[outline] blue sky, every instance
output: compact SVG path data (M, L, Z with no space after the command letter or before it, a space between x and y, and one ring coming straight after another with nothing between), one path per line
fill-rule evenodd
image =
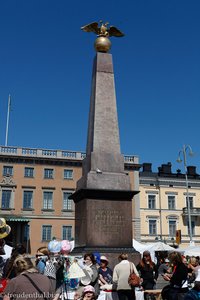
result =
M185 1L181 0L126 0L122 1L112 0L106 2L96 1L38 0L1 0L0 6L0 144L5 145L5 136L8 93L12 98L12 107L9 126L8 145L39 148L85 151L86 145L87 129L93 58L95 54L93 46L95 34L82 32L80 27L91 22L101 20L108 21L126 33L124 38L111 38L114 67L121 146L122 154L139 155L140 162L152 162L154 171L163 163L172 162L173 171L184 166L176 164L177 154L184 144L190 144L196 155L192 158L188 158L188 165L196 165L200 174L200 150L199 127L200 95L200 0Z

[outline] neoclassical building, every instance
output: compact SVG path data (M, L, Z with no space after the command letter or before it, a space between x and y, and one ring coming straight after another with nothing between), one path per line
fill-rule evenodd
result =
M200 245L200 176L196 172L196 166L187 166L188 186L188 191L186 188L186 181L185 174L182 174L180 170L173 174L171 163L163 164L158 168L158 172L153 172L151 163L144 163L142 168L140 171L140 205L141 227L141 241L146 242L151 242L157 240L161 240L171 245L177 245L181 237L180 247L184 247L190 244L191 237L189 229L190 228L188 215L190 215L192 234L192 239L196 245ZM187 201L187 195L191 206L188 213Z
M14 246L18 243L23 243L26 247L29 253L34 254L38 247L45 245L55 236L58 240L67 239L74 239L74 219L75 217L73 200L68 197L75 191L77 182L80 178L82 174L82 161L85 156L85 153L71 151L57 150L33 149L28 148L10 147L0 146L0 215L5 218L7 222L12 228L11 234L7 237L7 242ZM140 167L137 156L126 156L124 158L124 172L129 173L131 181L131 187L138 191L139 189L139 169ZM140 237L140 220L139 199L137 194L133 202L133 217L132 222L133 230L133 234L138 240Z

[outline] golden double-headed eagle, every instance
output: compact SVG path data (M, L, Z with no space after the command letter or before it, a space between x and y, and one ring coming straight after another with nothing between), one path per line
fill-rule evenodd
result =
M103 21L99 21L99 24L98 22L94 22L89 24L82 27L81 28L83 31L88 32L92 32L96 34L97 34L97 36L109 37L113 36L117 37L121 37L125 35L120 31L120 30L113 26L108 27L108 22L103 23ZM100 22L100 27L99 25Z

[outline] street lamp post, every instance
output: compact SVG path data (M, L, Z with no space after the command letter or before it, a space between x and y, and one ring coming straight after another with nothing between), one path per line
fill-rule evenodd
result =
M189 155L192 156L193 156L193 152L191 146L189 145L183 145L182 151L181 149L179 152L179 153L178 157L177 162L182 163L181 154L183 154L183 160L185 173L186 189L186 198L188 213L188 221L189 227L190 241L190 245L194 245L194 243L192 233L191 213L190 207L189 194L188 182L187 169L187 161L186 152L189 151Z

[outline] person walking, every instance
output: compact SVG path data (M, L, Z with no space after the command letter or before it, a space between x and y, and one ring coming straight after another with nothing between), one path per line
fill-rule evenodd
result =
M128 260L128 255L125 253L121 253L118 258L119 262L114 268L113 273L113 289L116 289L117 291L118 296L119 300L135 300L135 289L131 287L128 283L128 278L130 274L131 270L133 270L136 275L139 276L139 274L134 264Z

